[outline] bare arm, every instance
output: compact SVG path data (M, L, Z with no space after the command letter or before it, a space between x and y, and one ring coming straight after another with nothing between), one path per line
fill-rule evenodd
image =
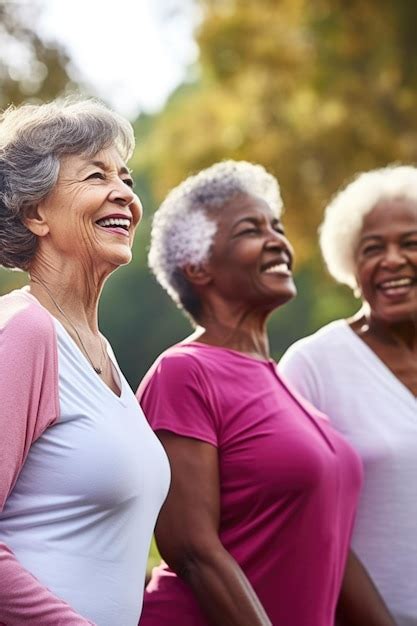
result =
M378 626L395 626L395 622L378 591L374 585L366 570L360 561L351 550L349 553L340 595L337 608L337 622L338 626Z
M168 564L192 589L200 605L213 626L272 626L270 621L245 575L237 563L221 544L218 534L220 509L220 496L217 449L213 446L195 439L178 436L166 431L158 431L158 435L169 457L172 471L172 480L170 492L159 516L156 531L156 539L162 556Z

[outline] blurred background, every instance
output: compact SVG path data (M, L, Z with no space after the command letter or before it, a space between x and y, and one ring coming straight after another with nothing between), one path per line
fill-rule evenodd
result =
M356 172L396 162L417 162L417 3L406 0L212 0L71 0L32 0L28 2L0 2L0 108L26 101L38 102L75 91L98 97L133 121L138 147L130 164L146 214L137 236L132 264L118 271L108 282L101 302L101 328L109 338L133 389L159 352L189 332L189 324L148 273L146 261L151 215L169 189L190 174L223 158L244 159L261 163L279 178L286 208L284 223L296 252L297 299L270 320L272 352L277 360L288 345L332 319L355 312L356 304L348 288L335 286L323 267L317 244L317 231L324 207L338 187L353 177ZM26 282L23 273L0 270L0 293Z
M146 261L151 215L169 189L188 175L225 157L259 162L279 178L286 208L283 221L296 252L297 298L270 320L272 354L277 359L294 340L310 333L328 321L354 312L357 306L349 290L334 284L323 267L317 244L317 231L325 205L340 185L346 183L356 172L396 162L417 162L417 4L408 0L255 0L33 0L28 2L0 2L0 108L26 101L40 102L75 91L98 97L133 121L138 145L130 165L146 212L135 243L133 262L112 276L105 287L100 310L101 329L109 338L133 390L156 356L166 347L189 333L189 324L149 274ZM26 283L25 273L0 270L0 294ZM150 565L158 558L153 547Z

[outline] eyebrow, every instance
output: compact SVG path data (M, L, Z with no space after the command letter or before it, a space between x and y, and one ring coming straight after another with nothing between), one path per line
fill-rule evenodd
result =
M248 222L253 223L255 224L259 222L259 218L255 217L248 216L241 218L233 225L236 226L237 226L244 222Z
M91 165L98 167L103 170L107 171L110 169L103 161L95 160L93 161L89 161L80 169L82 170ZM131 173L129 169L125 166L122 166L119 171L119 174L126 174L130 175Z
M104 170L109 170L109 167L102 161L92 161L92 164L99 167ZM130 173L127 167L126 166L122 166L119 170L119 173L129 174Z
M374 235L370 234L372 235L367 235L362 237L359 239L359 243L361 243L365 242L369 240L375 240L375 239L379 240L383 238L381 235Z
M370 240L381 240L384 238L383 235L374 234L370 234L360 238L359 243L360 244L366 242ZM417 235L417 229L414 229L404 233L401 235L401 239L403 239L410 236Z
M249 222L254 224L258 224L261 221L263 221L260 217L256 216L245 216L237 221L234 225L235 228L237 226L244 222ZM274 224L279 224L281 223L279 219L274 217L272 220L273 225Z

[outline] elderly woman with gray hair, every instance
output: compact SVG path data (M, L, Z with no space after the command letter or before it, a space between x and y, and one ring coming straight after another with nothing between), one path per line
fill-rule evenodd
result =
M417 626L417 229L417 168L409 166L393 166L364 173L337 194L326 210L320 238L322 251L329 270L335 279L350 286L362 300L361 310L350 319L333 321L310 337L301 340L291 347L280 363L280 370L299 392L330 417L333 424L351 443L362 457L365 473L364 485L353 535L353 548L377 584L399 626ZM353 559L348 568L353 570L357 565ZM350 593L346 592L345 601L349 602Z
M271 313L294 297L296 291L292 277L293 251L281 224L282 201L277 180L259 165L229 161L216 164L185 181L170 193L154 216L149 261L158 280L191 319L197 330L187 339L162 353L141 383L137 394L147 417L164 446L171 462L172 486L157 522L156 539L165 563L155 569L145 594L141 626L328 626L333 625L361 480L361 467L356 453L330 425L326 417L293 393L280 378L269 352L266 324Z
M143 212L126 165L135 144L130 124L97 102L75 100L7 109L0 118L0 265L29 272L29 286L0 297L0 623L17 626L81 626L85 624L137 626L141 610L146 560L154 523L168 487L169 471L166 456L148 425L104 337L99 332L97 317L98 300L105 280L116 269L130 261L134 233Z

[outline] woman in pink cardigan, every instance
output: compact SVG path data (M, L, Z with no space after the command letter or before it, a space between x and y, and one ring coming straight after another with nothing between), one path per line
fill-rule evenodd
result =
M133 239L142 211L126 162L134 148L131 124L94 101L67 101L38 106L29 105L7 110L0 118L0 265L29 272L29 286L0 297L0 623L15 626L137 626L141 609L146 559L154 523L168 486L169 470L165 454L152 432L118 366L108 343L98 329L97 310L103 283L114 270L130 261Z

